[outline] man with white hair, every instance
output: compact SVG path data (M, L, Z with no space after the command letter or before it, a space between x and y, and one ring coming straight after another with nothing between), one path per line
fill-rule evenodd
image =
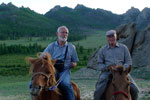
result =
M101 71L101 73L99 77L99 79L97 83L95 92L94 93L94 100L103 100L101 99L105 96L103 94L107 86L108 81L110 80L109 76L111 73L109 69L110 66L123 65L123 67L128 68L131 64L132 66L132 62L130 54L128 48L123 44L117 42L117 35L115 30L111 30L106 32L107 42L108 40L108 45L106 45L101 48L100 49L98 53L98 66ZM130 86L131 88L131 92L130 90L131 94L132 100L138 100L138 93L139 91L137 86L133 79L132 79L130 75L128 75L129 78L131 82Z
M56 34L58 38L57 41L50 43L44 51L41 56L42 56L46 53L49 53L51 55L52 59L55 59L56 60L56 64L54 65L57 71L58 72L56 76L57 78L58 79L63 76L62 80L59 85L60 86L58 86L61 91L62 89L62 92L65 98L65 100L75 100L73 89L72 85L71 85L70 68L75 68L73 67L77 66L78 56L76 51L75 46L70 43L67 42L68 37L69 33L69 31L67 27L65 26L62 26L58 27ZM65 70L70 70L68 71Z

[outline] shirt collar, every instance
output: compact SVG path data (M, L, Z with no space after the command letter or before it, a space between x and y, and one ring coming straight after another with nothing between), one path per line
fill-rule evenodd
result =
M59 46L58 41L57 42L56 40L55 45ZM67 40L64 46L68 45L68 44Z
M119 43L117 42L115 47L119 47ZM108 43L107 47L108 49L111 48Z

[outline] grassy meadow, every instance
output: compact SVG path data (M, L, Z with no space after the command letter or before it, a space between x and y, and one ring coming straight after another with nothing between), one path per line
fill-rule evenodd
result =
M36 57L36 53L32 53L34 54L10 54L0 55L0 73L5 72L3 76L1 74L0 77L0 100L30 100L30 96L28 86L29 81L31 77L31 75L29 74L25 74L29 72L29 67L30 67L25 60L25 58L29 56L34 57ZM91 34L84 39L79 41L73 42L72 43L76 46L78 53L80 61L78 62L78 66L74 69L71 70L73 75L74 73L81 68L85 67L87 63L88 57L98 48L105 44L106 44L105 32L103 31L98 31L93 34ZM95 89L95 84L97 80L93 79L89 80L79 79L81 78L73 80L78 84L81 91L81 99L84 100L92 100L93 98L93 93ZM136 70L131 73L134 77L136 82L140 88L141 89L140 100L150 100L150 82L148 79L143 77L147 77L149 76L140 77L139 72L141 71L136 69ZM4 44L9 45L19 45L19 44L27 46L27 45L36 43L42 46L42 47L46 47L49 43L56 40L56 38L53 38L49 37L45 40L41 40L40 38L35 38L35 37L31 39L25 38L21 38L17 40L10 40L0 41L0 44L6 43ZM80 47L82 47L84 48L82 51ZM25 66L28 69L24 69ZM14 72L17 74L12 73L10 72ZM142 75L145 75L143 72ZM147 71L145 70L143 69L143 71ZM147 74L148 75L149 75L148 71ZM87 83L89 84L85 84L85 82ZM43 51L38 51L41 52ZM22 70L17 70L20 69Z
M100 46L105 44L106 43L105 32L106 31L98 31L94 32L94 33L87 36L87 38L79 41L72 42L72 44L76 44L75 45L79 44L85 48L98 48ZM47 37L46 39L42 39L38 37L35 37L31 38L22 38L15 40L0 40L0 44L6 43L4 44L9 45L17 45L15 44L19 45L19 44L27 46L27 45L36 43L44 47L45 47L50 43L56 40L56 37Z

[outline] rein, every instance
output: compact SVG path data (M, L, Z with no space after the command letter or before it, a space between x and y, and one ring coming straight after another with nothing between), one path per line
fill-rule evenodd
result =
M57 81L55 87L57 88L60 83L65 75L69 70L68 68Z
M117 91L111 94L113 95L122 94L127 98L128 98L128 94L126 92L122 91Z
M48 85L49 80L52 75L51 73L49 76L42 72L38 72L34 74L33 75L31 78L31 81L29 85L30 90L32 88L44 89L47 90L49 87L49 83ZM47 86L46 87L44 86L38 86L32 85L32 83L33 77L35 77L37 75L40 74L44 76L48 79L47 82Z
M33 78L34 77L39 74L43 75L44 77L45 75L48 80L47 81L47 86L38 86L32 85L32 82L29 84L29 88L31 89L32 88L36 88L41 89L42 88L43 89L52 91L56 89L62 80L65 75L69 70L68 68L57 81L55 86L51 86L51 88L48 83L50 78L52 75L51 73L49 76L42 72L38 72L34 74L33 75L31 79L32 80Z

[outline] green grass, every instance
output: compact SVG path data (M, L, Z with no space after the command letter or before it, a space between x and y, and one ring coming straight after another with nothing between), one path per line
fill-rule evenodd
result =
M136 78L141 79L150 80L150 69L149 68L141 67L136 68L138 67L133 67L132 72L131 70L131 75L135 77Z
M31 77L30 75L25 75L27 76L0 76L1 81L0 84L0 100L29 100L30 98L30 96L28 86L29 81ZM79 76L78 79L72 80L77 83L79 87L81 92L81 96L82 100L93 100L93 93L95 89L95 85L97 81L96 79L91 79L87 80L81 79L80 78ZM137 84L140 88L140 89L145 90L150 89L150 80L141 80L137 79L135 80ZM149 93L150 91L145 91L142 93L142 97L138 100L150 100L150 93Z
M141 97L140 100L150 100L150 80L139 79L137 80L136 81L136 82L140 89L140 94L141 92L140 97Z
M19 45L19 44L27 46L27 45L31 44L35 44L36 43L40 45L42 45L42 47L45 47L50 43L56 40L56 38L50 37L46 38L48 39L42 40L41 38L37 37L32 37L32 39L27 38L23 37L24 38L21 38L17 40L0 40L0 44L6 43L4 44L9 45Z
M26 65L26 63L25 59L27 56L31 56L32 57L37 55L35 54L31 55L19 54L15 55L17 54L9 54L5 55L0 55L0 61L1 59L0 66L7 65Z
M86 40L84 40L73 42L73 44L77 44L75 45L79 44L85 48L88 48L86 49L91 48L98 48L103 45L107 43L107 41L105 35L105 31L97 31L96 33L91 35L86 38Z
M29 93L28 89L28 85L30 77L29 75L25 76L0 76L1 81L0 84L0 96L6 96L13 95L24 94L28 95Z
M27 57L32 57L36 58L36 54L34 55L20 55L22 54L18 55L13 54L11 55L1 55L0 58L1 59L0 66L0 74L5 76L16 75L14 76L23 75L27 75L29 71L30 66L29 63L24 59ZM81 55L80 58L81 58L79 64L78 62L78 66L72 69L71 70L72 73L75 72L80 69L84 67L85 67L85 65L87 61L83 61L83 59Z
M76 45L78 44L78 43L85 48L98 48L98 47L103 45L106 44L105 31L97 31L92 34L88 35L86 39L80 40L81 41L71 42ZM46 47L48 44L56 40L56 37L47 37L47 39L44 39L44 40L38 37L32 37L32 39L26 38L21 38L17 40L0 40L0 44L6 43L4 44L9 45L13 45L17 44L26 45L37 43L38 44L43 46L41 47Z

